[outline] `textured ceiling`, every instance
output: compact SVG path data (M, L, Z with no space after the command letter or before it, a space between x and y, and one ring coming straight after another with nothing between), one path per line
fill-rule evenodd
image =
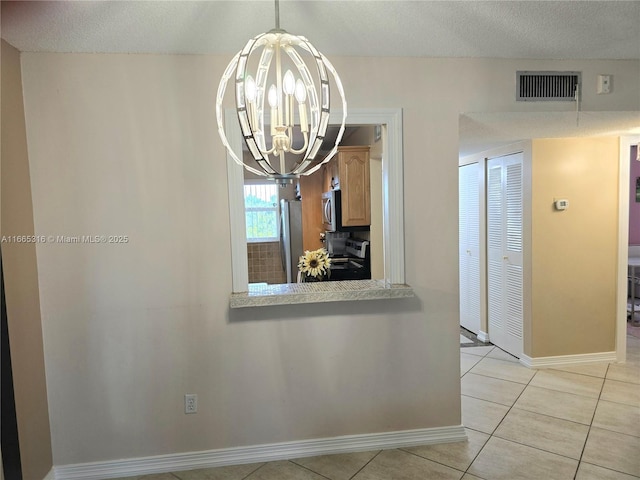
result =
M640 1L437 1L304 1L282 0L280 6L281 27L292 33L305 35L325 55L529 58L564 59L640 59ZM274 3L270 1L50 1L2 1L2 37L21 51L233 54L251 37L274 27Z
M280 0L281 27L292 33L304 35L327 56L404 56L572 59L640 59L640 1L407 1L403 0L381 1L326 0L318 1ZM1 1L1 37L22 51L124 53L235 54L251 37L275 27L274 1L229 1ZM575 113L520 113L470 114L460 117L460 154L466 155L507 143L529 138L584 136L627 133L640 127L640 114L636 112L584 112L577 126Z

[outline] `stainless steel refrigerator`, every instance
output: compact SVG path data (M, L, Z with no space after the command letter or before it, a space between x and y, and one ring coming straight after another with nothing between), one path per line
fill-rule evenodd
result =
M283 269L286 274L286 279L287 283L295 283L297 279L299 257L303 254L302 227L302 205L300 200L288 200L282 199L280 203L281 216L280 235L281 253Z

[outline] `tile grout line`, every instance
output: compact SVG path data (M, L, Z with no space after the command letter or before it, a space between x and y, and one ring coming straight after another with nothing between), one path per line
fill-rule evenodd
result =
M403 447L400 447L396 450L399 450L410 455L420 458L420 459L429 461L456 471L464 474L464 470L454 467L433 459L425 457L414 452L409 451L404 449ZM459 442L454 442L457 443Z
M461 379L469 373L482 359L487 358L486 356L494 349L498 347L496 347L492 343L490 346L494 347L485 354L486 355L480 356L481 355L467 354L479 357L480 359L471 367L463 374L460 375L460 379ZM463 347L460 348L460 353L465 353L463 352L462 351ZM465 347L468 348L474 348L472 347Z
M474 348L487 348L491 347L492 351L495 348L500 348L493 345L485 345L487 346L460 347L460 353L465 353L468 355L470 355L485 358L490 352L491 354L491 350L490 350L486 353L481 355L476 353L468 353L464 352L464 350Z
M560 369L562 368L554 367L548 367L543 369L543 370L547 370L558 371L565 373L569 373L593 378L606 378L604 377L600 377L596 375L592 375L583 373L576 372ZM601 362L597 363L585 364L585 366L589 366L598 365L599 363L603 363L605 362ZM606 363L607 367L607 371L610 363L608 362ZM573 365L574 367L577 366L581 366L579 365Z
M493 433L491 433L477 453L473 458L469 464L464 471L463 476L463 477L468 473L471 475L472 475L469 471L470 468L476 460L480 454L484 449L486 445L492 437L493 435ZM465 373L465 374L461 376L461 380L462 378L462 377L471 371L481 360L480 360L472 367L466 372ZM486 355L491 352L491 349L488 353L483 356L482 357L482 358L486 358ZM467 427L463 425L464 428L468 428ZM485 432L481 432L481 433L485 433L486 434ZM496 348L495 345L494 348ZM506 413L505 416L506 418Z
M569 422L577 425L589 427L589 424L578 422L574 420L570 420L565 418L559 417L556 416L538 412L524 408L520 407L515 407L515 403L514 406L516 410L520 410L526 412L558 420ZM587 398L589 397L585 397L583 398Z
M528 386L528 383L517 382L512 380L507 380L503 378L495 377L490 375L479 373L469 371L464 374L470 373L474 375L480 376L497 380L499 380L512 383L519 385L524 385L525 387Z
M565 391L537 385L531 385L531 387L540 389L553 392L561 393L578 397L583 398L587 398L597 400L597 397L589 396ZM601 379L604 380L606 379Z
M297 463L292 460L287 460L287 462L291 464L304 469L312 473L328 480L332 480L332 479L309 468L303 465Z
M379 455L384 450L379 450L375 455L358 470L350 477L349 476L349 480L350 480L354 479L357 475Z
M505 415L506 416L513 409L519 410L541 416L571 423L582 426L589 426L589 424L583 423L577 421L542 413L524 408L519 406L517 408L515 404L517 402L517 398L511 406L488 400L476 397L469 395L463 395L469 398L472 398L490 403L500 406L509 407L509 409ZM623 433L611 430L605 429L616 433ZM478 432L480 430L471 429ZM633 436L635 435L625 434L629 436ZM591 397L581 397L584 398L593 398ZM524 392L524 388L523 391L519 396ZM487 433L486 432L479 432L483 433Z
M585 398L590 398L595 400L599 400L600 394L596 396L584 395L586 394L572 392L551 387L552 386L531 385L532 387L539 388L551 391L563 393L580 397ZM604 377L596 377L584 375L580 376L594 379L601 380L603 385L606 378ZM555 372L567 374L572 375L581 375L570 372L559 371L555 371ZM537 371L547 372L548 369L540 369ZM565 378L565 380L573 382L573 380ZM602 385L598 388L602 389Z
M525 387L522 391L514 401L512 406L509 408L496 427L492 431L489 435L489 437L478 452L474 457L469 465L465 470L465 474L470 473L468 474L473 475L469 470L478 457L482 452L491 439L493 438L496 431L510 412L517 401L529 385L533 379L537 375L538 371L536 371L529 381L525 386ZM495 438L501 438L500 436Z
M242 480L246 480L260 469L265 466L268 462L265 462L260 465L248 474L240 479Z
M556 456L579 462L579 460L575 458L562 454L548 450L538 447L532 446L522 442L508 439L501 437L497 435L491 435L499 439L512 443L526 447L532 449L546 453Z
M497 402L496 401L488 400L482 398L467 394L462 394L462 396L463 396L474 399L479 400L501 406L506 407L512 407L513 405L506 404Z
M627 473L622 471L613 469L608 467L604 467L596 464L584 461L581 461L580 464L584 463L588 465L594 466L608 471L618 473L623 475L630 476L635 479L636 478L640 478L632 474Z
M580 455L578 462L578 467L574 476L574 480L577 478L578 471L580 468L586 447L587 442L588 442L591 431L592 426L600 401L606 380L606 374L608 373L610 364L608 364L605 374L605 378L603 380L597 400L596 405L589 424L588 429Z

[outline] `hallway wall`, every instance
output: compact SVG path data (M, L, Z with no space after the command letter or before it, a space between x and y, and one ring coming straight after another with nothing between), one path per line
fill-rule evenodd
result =
M536 139L532 141L532 290L531 357L610 352L615 351L618 236L618 169L619 137L594 137L592 138ZM569 208L563 212L553 209L553 200L562 198L569 200Z
M52 467L52 457L47 390L45 380L45 368L36 253L36 244L8 240L2 242L2 256L5 284L6 303L11 353L22 472L24 480L42 480ZM20 53L2 39L1 66L1 167L2 175L0 184L1 212L0 237L34 236L32 196L25 124L20 58Z

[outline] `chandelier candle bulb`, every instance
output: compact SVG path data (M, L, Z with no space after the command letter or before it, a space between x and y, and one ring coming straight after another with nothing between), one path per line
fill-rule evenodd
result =
M290 69L286 71L284 78L284 82L283 87L285 94L290 95L294 94L295 84L295 80L293 74Z
M286 126L290 128L293 127L293 96L295 89L295 80L293 74L291 70L287 70L284 77L283 86L283 90L286 96L285 98L286 106L286 117L285 122Z
M250 102L255 102L257 94L257 89L255 81L250 74L245 81L245 93L246 99Z
M253 128L258 128L258 118L256 110L256 105L255 103L257 95L256 83L252 76L248 75L245 84L245 95L248 105L247 105L250 123Z

